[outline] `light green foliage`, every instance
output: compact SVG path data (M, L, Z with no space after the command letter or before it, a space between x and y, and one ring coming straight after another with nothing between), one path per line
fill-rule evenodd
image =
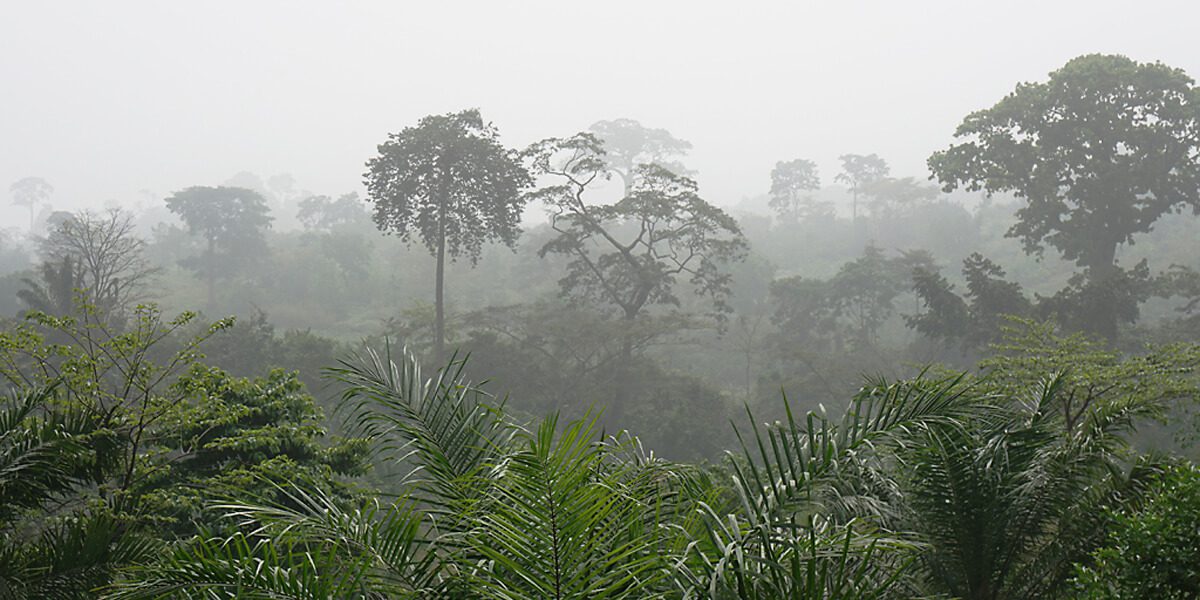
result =
M115 569L128 563L148 561L158 546L154 540L140 534L114 504L88 494L94 485L104 482L109 468L115 465L111 432L96 427L96 422L86 411L61 406L58 386L27 387L0 402L0 597L11 600L46 598L93 598L92 589L109 582Z
M1045 378L1047 373L1063 373L1060 411L1069 430L1073 429L1088 412L1097 406L1121 402L1135 402L1154 407L1147 416L1160 417L1171 409L1193 410L1195 402L1200 398L1200 345L1181 343L1153 348L1140 355L1125 356L1082 334L1058 335L1053 324L1014 319L1005 330L1004 341L993 346L994 355L980 362L979 367L986 378L985 383L1008 395ZM1194 433L1185 433L1183 442L1193 440Z
M217 495L262 487L266 482L305 481L339 491L331 482L334 473L359 473L365 449L361 442L322 446L319 413L294 376L278 372L261 381L235 380L218 371L197 366L202 342L232 324L221 320L188 337L196 314L188 312L166 322L155 307L139 306L131 322L116 330L90 306L81 303L73 316L53 317L35 312L22 324L0 333L0 377L22 394L6 404L0 416L0 561L4 578L0 591L19 597L95 597L92 589L110 582L115 567L147 561L163 537L194 532L197 524L188 520Z
M263 490L258 493L271 497L271 485L292 484L344 494L350 493L334 477L364 473L365 440L334 440L333 445L325 445L321 413L294 374L275 369L262 379L234 378L219 369L196 365L173 385L185 400L158 422L153 433L155 444L140 467L145 474L135 490L142 497L143 509L163 520L162 524L180 533L191 534L197 526L211 526L216 516L205 508L215 499L245 495L248 490Z
M1111 514L1113 522L1108 540L1078 572L1074 597L1091 600L1118 600L1132 598L1150 598L1166 600L1182 600L1200 597L1200 475L1195 466L1185 466L1166 472L1153 488L1152 494L1142 508Z
M183 313L168 322L154 306L140 306L135 310L132 321L118 330L88 304L79 304L75 316L52 317L43 313L32 313L24 323L11 330L0 332L0 376L16 388L56 385L61 388L61 402L72 411L81 411L96 430L110 432L114 465L113 479L101 486L101 493L128 490L134 481L134 472L140 451L145 449L151 429L183 400L180 394L171 392L170 386L176 376L200 358L199 347L204 340L231 324L232 320L215 322L191 339L177 340L171 337L197 318L195 313Z

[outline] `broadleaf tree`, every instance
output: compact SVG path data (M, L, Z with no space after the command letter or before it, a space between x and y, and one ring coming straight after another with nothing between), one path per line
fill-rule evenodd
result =
M247 188L194 186L177 192L166 199L168 209L180 217L192 234L201 236L205 242L205 251L199 259L187 261L185 265L204 275L207 285L208 307L214 307L215 284L219 271L230 273L240 264L266 254L268 250L263 231L269 228L272 220L267 203L261 194Z
M615 307L623 320L632 323L651 304L680 306L679 285L683 279L696 294L707 297L712 303L711 315L720 319L730 310L729 303L731 276L725 265L744 259L748 246L735 219L699 196L696 182L655 164L640 165L630 194L613 204L597 204L588 196L594 184L608 175L602 142L592 134L580 133L568 138L542 140L528 149L536 174L559 181L529 194L550 209L550 226L557 234L539 250L540 255L561 254L569 258L566 275L559 281L563 295L570 299Z
M804 159L777 162L771 173L771 183L769 205L782 219L794 223L806 218L829 212L829 204L815 201L811 194L820 188L820 180L816 164L812 161Z
M637 180L639 165L650 164L657 165L679 175L689 175L688 170L676 160L687 153L692 147L691 143L675 137L666 129L645 127L636 120L625 118L595 122L589 129L603 144L604 152L603 159L610 172L617 175L622 180L625 197L630 194Z
M875 154L864 155L852 154L846 154L839 157L842 164L842 172L835 176L835 181L847 185L852 195L852 218L857 221L858 215L858 201L866 188L888 176L890 172L890 168L884 159Z
M1042 82L1023 83L994 106L969 114L954 132L959 141L929 158L930 169L947 192L961 187L993 193L1010 193L1025 202L1007 235L1021 240L1027 252L1041 254L1047 244L1084 269L1088 280L1096 290L1104 290L1107 281L1120 276L1116 253L1121 245L1134 243L1136 234L1148 232L1162 215L1188 207L1200 214L1200 92L1184 71L1159 63L1140 63L1123 56L1092 54L1073 59ZM1111 339L1116 335L1119 299L1113 298L1102 311L1092 332Z
M417 236L436 259L434 355L444 355L445 333L444 281L446 260L464 256L476 263L485 242L499 241L513 248L520 234L520 219L526 200L522 191L533 182L517 153L502 146L497 128L485 122L477 109L424 117L415 125L389 135L389 139L378 147L379 154L368 161L364 180L376 225L382 230L396 234L407 242Z

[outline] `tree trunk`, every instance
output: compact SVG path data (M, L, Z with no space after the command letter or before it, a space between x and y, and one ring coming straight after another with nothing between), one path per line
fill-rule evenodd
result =
M444 310L444 287L445 235L444 220L439 223L438 243L436 261L435 290L435 337L434 358L435 364L440 364L444 357L444 341L445 333Z
M1118 273L1118 269L1115 264L1116 242L1099 241L1089 265L1088 281L1087 285L1092 288L1096 298L1094 324L1091 332L1102 337L1110 343L1116 341L1118 325L1118 308L1119 300L1116 296L1116 291L1119 287L1114 280Z
M615 412L619 415L626 410L632 394L633 356L633 334L634 322L637 313L625 310L622 318L623 324L621 333L622 339L621 355L615 366L615 373L613 389L614 393L613 401Z

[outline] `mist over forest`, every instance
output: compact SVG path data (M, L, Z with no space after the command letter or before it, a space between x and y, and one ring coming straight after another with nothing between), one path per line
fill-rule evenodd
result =
M179 4L12 6L0 27L0 73L9 86L0 110L0 288L0 598L1195 598L1200 590L1200 157L1200 64L1191 29L1200 11L1180 3L884 3L712 5L619 3L588 8L544 3Z

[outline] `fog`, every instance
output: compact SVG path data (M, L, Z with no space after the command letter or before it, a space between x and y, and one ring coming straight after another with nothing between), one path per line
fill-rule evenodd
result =
M116 203L156 205L170 192L191 185L217 185L240 171L293 174L300 188L330 195L360 189L364 162L386 135L429 115L477 106L512 147L581 130L597 120L625 117L665 129L694 144L688 160L707 199L725 207L766 191L775 161L800 156L814 159L829 183L843 153L879 153L899 175L926 176L925 159L947 143L964 114L992 105L1019 81L1036 81L1074 56L1094 52L1115 52L1200 73L1195 34L1200 5L1187 1L1105 2L605 2L599 3L503 2L7 2L0 21L0 183L37 175L54 184L53 207L70 210ZM0 216L13 225L26 223L22 208L0 201Z
M1048 600L1200 597L1200 1L572 2L234 1L5 2L0 21L0 401L0 597L9 598L557 598L934 598Z

